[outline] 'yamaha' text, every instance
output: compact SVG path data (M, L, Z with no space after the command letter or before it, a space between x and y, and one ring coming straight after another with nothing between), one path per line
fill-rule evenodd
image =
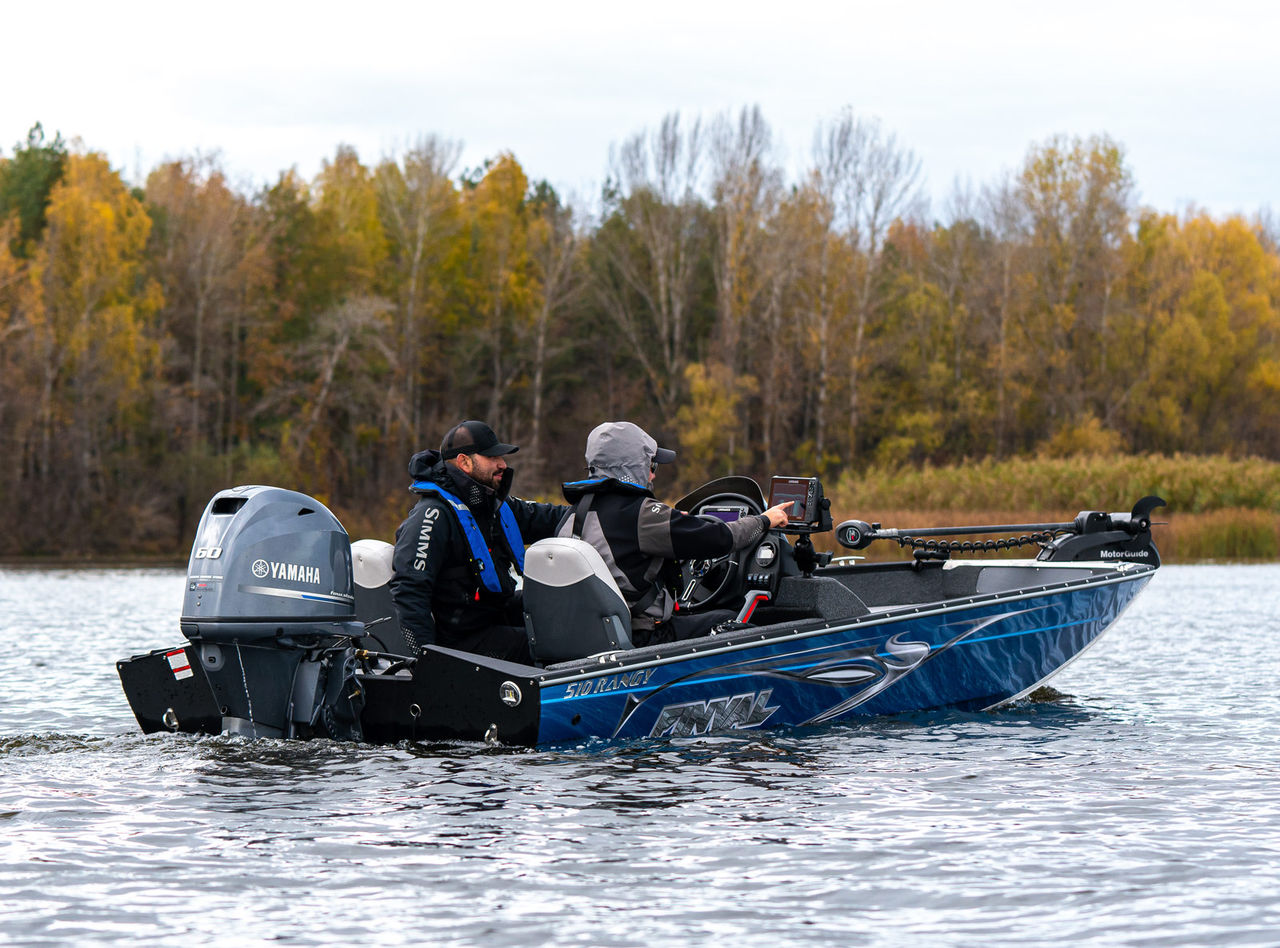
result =
M265 578L266 572L262 567L266 566L272 579L290 582L308 583L317 586L321 584L320 569L315 566L294 563L268 562L259 559L253 565L253 573L260 578Z

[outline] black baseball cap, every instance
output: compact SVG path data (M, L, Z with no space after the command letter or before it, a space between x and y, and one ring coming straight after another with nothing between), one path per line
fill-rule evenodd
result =
M478 454L490 457L504 456L518 451L518 446L500 442L490 427L481 421L468 420L458 424L447 432L441 444L440 453L444 460L449 460L460 454Z

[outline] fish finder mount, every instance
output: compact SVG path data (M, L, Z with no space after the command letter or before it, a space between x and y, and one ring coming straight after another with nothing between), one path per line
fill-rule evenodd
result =
M830 512L830 503L825 497L820 480L816 477L775 476L771 477L767 508L790 501L792 505L786 525L776 529L783 533L805 536L810 534L830 531L833 527Z
M831 531L833 527L830 511L830 501L825 497L819 477L776 476L771 477L767 508L790 501L792 506L785 525L776 529L782 533L798 536L793 551L795 562L805 576L811 576L816 568L827 565L833 554L816 552L810 538L812 534Z

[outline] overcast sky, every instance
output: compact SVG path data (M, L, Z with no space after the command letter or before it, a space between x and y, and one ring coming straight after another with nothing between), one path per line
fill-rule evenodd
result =
M368 165L400 151L426 132L462 143L460 170L509 149L532 178L545 178L562 191L593 199L606 172L610 145L655 125L669 112L706 118L757 103L774 131L791 176L807 162L815 128L847 106L881 124L918 155L936 210L958 180L982 185L1019 166L1031 145L1054 135L1108 134L1125 147L1141 203L1169 212L1199 206L1220 215L1280 207L1280 6L1260 0L1011 2L822 3L682 2L507 3L351 2L96 3L0 4L5 89L0 95L0 153L7 156L35 120L102 153L132 181L166 159L217 150L229 175L247 189L271 182L291 165L310 178L340 142L353 144Z

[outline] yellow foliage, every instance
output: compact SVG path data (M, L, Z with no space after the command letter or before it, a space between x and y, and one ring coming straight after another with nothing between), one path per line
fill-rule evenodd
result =
M756 378L745 375L736 375L722 363L692 363L686 367L684 375L688 393L687 404L680 408L676 417L681 457L681 478L686 482L701 481L733 470L748 446L733 440L735 433L740 433L739 414L742 401L757 390Z
M940 413L933 411L903 412L896 420L893 433L883 439L877 447L875 457L876 463L881 466L894 467L929 456L939 448L943 441L943 419Z
M371 172L360 162L355 150L348 146L340 146L332 162L326 161L317 180L318 193L317 209L331 220L339 257L348 269L348 292L353 295L371 292L379 269L388 253L387 239L381 222L376 184Z
M528 182L522 168L511 154L503 153L488 169L483 177L467 197L466 208L472 225L471 294L475 311L499 323L508 318L522 323L530 321L537 302L532 275L532 263L529 250L529 216L524 205Z
M90 153L69 155L65 176L51 191L45 233L33 261L32 272L39 283L43 319L40 329L47 360L45 368L56 379L75 379L82 398L86 391L105 401L105 409L140 396L138 387L149 348L142 337L146 321L163 302L157 285L142 280L142 267L151 221L146 211L100 154Z
M1051 458L1061 458L1085 455L1111 455L1119 452L1123 445L1123 438L1119 433L1106 428L1098 418L1090 414L1078 423L1069 423L1064 425L1049 439L1041 446L1041 454Z

